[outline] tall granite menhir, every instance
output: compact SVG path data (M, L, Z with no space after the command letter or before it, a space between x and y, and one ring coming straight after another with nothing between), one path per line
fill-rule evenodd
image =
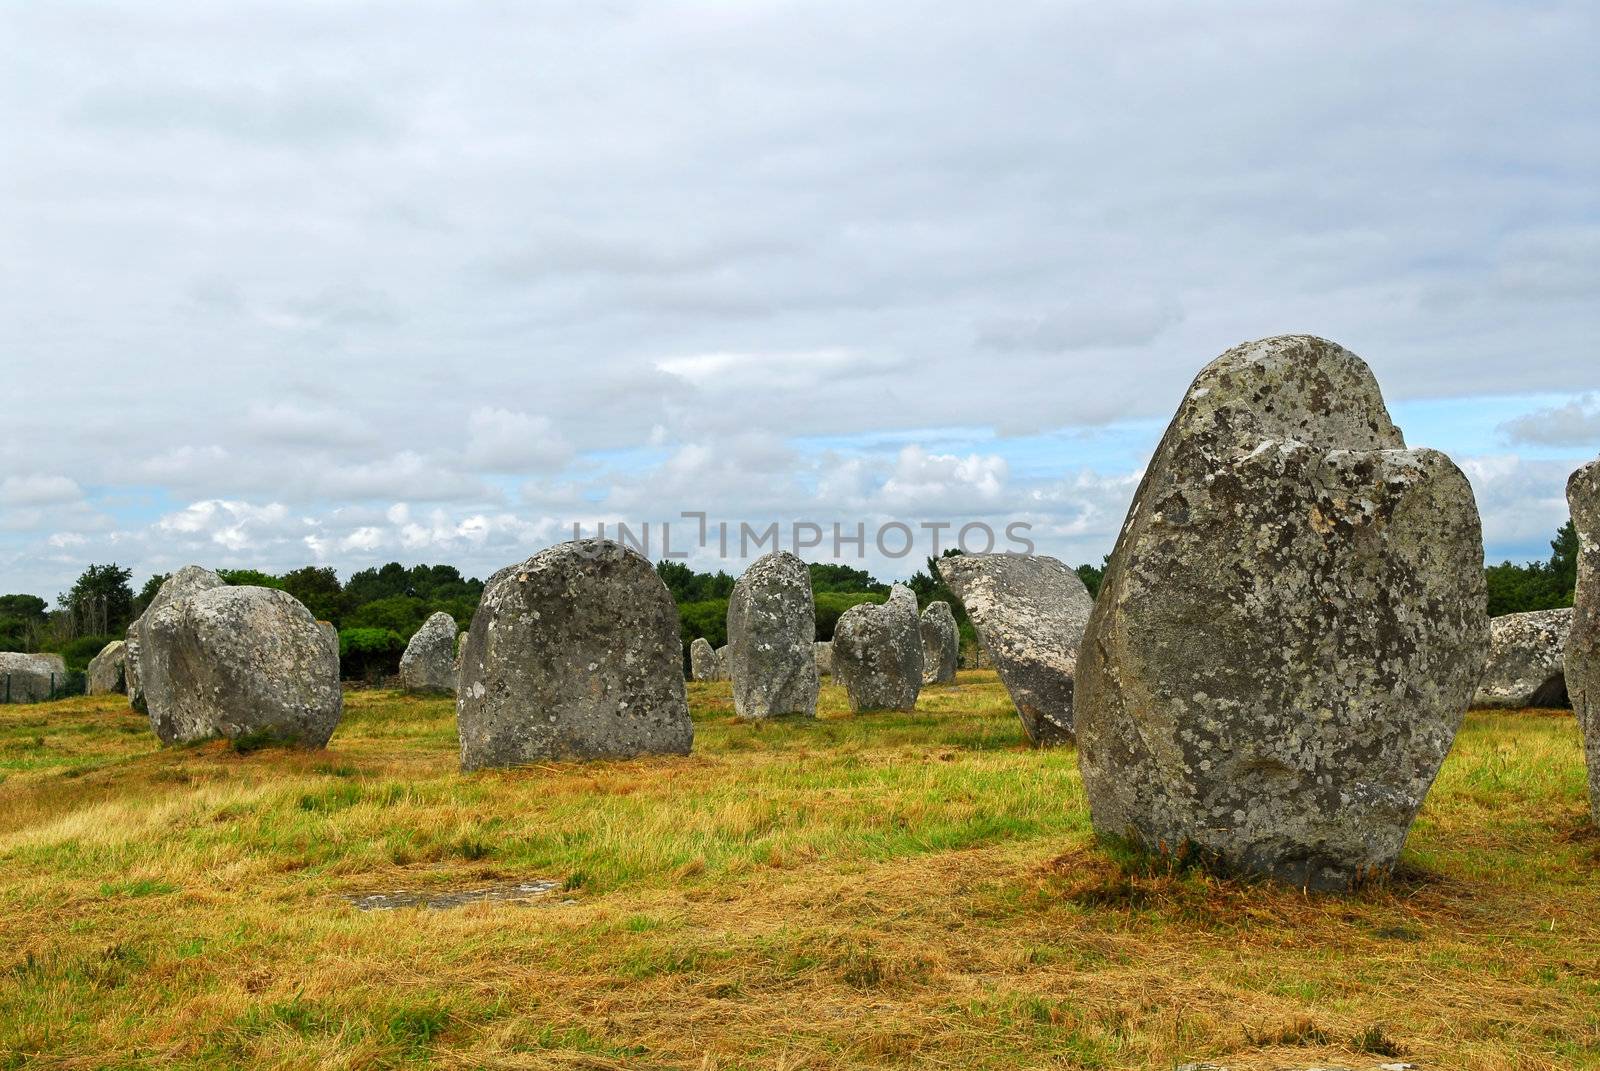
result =
M1459 469L1440 452L1406 448L1365 362L1333 343L1304 335L1241 344L1199 372L1156 450L1119 536L1085 635L1076 672L1075 715L1080 764L1095 831L1162 852L1191 852L1225 871L1262 875L1317 889L1337 889L1390 869L1451 744L1485 662L1488 639L1480 521L1470 487Z
M946 684L955 681L959 650L959 632L955 618L948 604L943 601L932 601L924 609L920 618L920 632L923 654L923 684Z
M741 575L730 596L726 619L729 653L727 668L731 681L736 714L743 718L763 718L787 715L815 716L819 690L819 679L813 645L815 641L815 611L808 565L791 552L775 552L756 559Z
M655 753L687 754L692 742L676 605L648 560L613 541L590 539L558 544L496 574L489 580L462 648L457 711L463 769L514 766L545 759L623 757Z
M1567 494L1571 516L1579 541L1576 595L1565 655L1565 675L1568 692L1582 731L1587 770L1592 821L1600 825L1600 459L1577 470L1568 481Z
M883 710L913 711L922 685L923 671L922 642L916 596L906 586L895 584L885 604L865 603L850 607L839 617L831 644L833 677L845 686L852 712Z

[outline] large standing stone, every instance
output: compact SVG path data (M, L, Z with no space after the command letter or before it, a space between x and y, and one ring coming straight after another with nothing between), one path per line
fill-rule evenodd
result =
M682 671L678 615L671 596L647 559L611 541L590 539L556 545L495 574L486 587L463 647L457 707L463 769L516 765L552 758L620 757L656 753L687 754L693 738Z
M88 664L86 678L86 692L90 695L118 693L126 691L126 642L122 640L112 640Z
M754 560L737 581L730 596L726 619L729 653L727 668L731 681L736 714L743 718L762 718L786 715L815 716L819 688L814 649L816 628L809 569L801 559L789 552L775 552Z
M1508 614L1490 619L1490 650L1485 670L1471 704L1478 708L1500 708L1565 707L1570 706L1563 668L1564 652L1573 612L1571 607L1521 613Z
M338 659L312 614L287 591L251 586L227 586L200 591L160 606L153 602L141 628L150 718L165 743L186 742L212 737L319 748L325 746L339 722L342 709ZM160 693L147 684L158 673L163 681Z
M1080 642L1094 604L1077 572L1054 558L1041 555L965 554L939 558L936 564L942 578L963 603L980 641L979 651L987 655L1007 689L1029 740L1037 746L1055 746L1073 741L1074 678Z
M832 651L834 676L845 686L852 711L891 710L913 710L921 687L923 672L922 646L916 597L907 587L895 584L885 604L864 603L847 609L840 617L835 627Z
M452 616L441 610L430 615L409 641L400 661L399 672L402 688L414 692L455 694L457 689L455 662L457 627Z
M704 637L697 637L691 642L689 650L691 673L691 679L698 681L713 681L721 679L721 666L715 650Z
M155 646L149 627L156 613L189 597L227 585L215 572L191 564L176 571L163 583L142 616L131 626L129 643L131 661L136 668L135 687L130 690L130 701L134 708L149 715L154 732L165 742L192 738L183 734L194 727L181 729L165 720L177 706L169 677L172 653Z
M819 676L832 676L832 641L816 641L813 645L814 655Z
M946 684L955 680L959 651L959 633L956 621L948 604L943 601L934 601L924 608L920 618L920 632L923 656L923 684Z
M33 703L48 700L63 687L67 676L65 662L59 654L0 652L0 702L19 703Z
M1083 642L1077 669L1075 713L1080 763L1095 831L1165 852L1192 851L1227 870L1270 876L1314 888L1338 888L1390 868L1455 736L1486 659L1488 637L1480 523L1471 488L1455 464L1435 450L1407 450L1365 362L1335 344L1303 335L1244 343L1199 373L1157 448L1122 528Z
M1592 819L1600 825L1600 459L1577 470L1568 481L1567 494L1571 516L1579 541L1576 597L1565 656L1565 675L1568 691L1580 724L1586 758Z

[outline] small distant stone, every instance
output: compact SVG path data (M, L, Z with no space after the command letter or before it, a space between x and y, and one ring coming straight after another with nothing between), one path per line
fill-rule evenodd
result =
M400 681L403 689L411 692L455 695L457 690L456 657L457 628L454 618L440 610L432 614L410 639L400 661Z
M721 679L721 665L715 649L704 637L696 637L689 646L690 666L690 679L700 682L707 682Z
M1573 614L1571 607L1503 615L1490 619L1490 649L1487 664L1472 702L1475 708L1564 708L1570 706L1564 670L1564 654Z
M0 652L0 702L21 703L41 702L51 698L54 690L59 690L64 684L67 672L64 660L58 654Z
M954 616L948 604L942 601L933 601L922 611L919 624L923 655L923 684L947 684L955 680L959 651L959 633Z
M97 695L119 693L126 691L125 669L126 663L126 641L115 640L108 643L89 663L86 675L86 690L88 695Z
M832 676L832 643L828 641L816 641L813 645L814 655L819 676Z

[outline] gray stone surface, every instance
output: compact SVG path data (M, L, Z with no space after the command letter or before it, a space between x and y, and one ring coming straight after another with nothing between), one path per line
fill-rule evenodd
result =
M340 653L340 637L337 629L331 622L324 620L318 620L317 625L337 659Z
M114 640L105 645L88 665L86 676L86 692L90 695L121 693L126 691L125 669L126 661L126 641Z
M691 643L689 649L691 673L691 680L706 682L722 679L721 663L715 650L705 638L697 637Z
M1083 642L1076 675L1075 715L1080 764L1095 831L1162 851L1191 850L1223 870L1268 876L1317 889L1337 889L1390 868L1454 738L1485 662L1488 640L1480 521L1469 484L1451 460L1433 450L1407 450L1365 362L1332 343L1305 335L1247 343L1225 353L1198 375L1157 448L1123 526Z
M448 613L437 611L430 616L410 639L400 661L399 674L402 688L412 692L456 695L456 645L458 629L454 620Z
M832 676L832 641L816 641L813 645L814 656L819 677L824 676Z
M61 655L45 653L0 652L0 702L21 703L41 702L51 698L52 688L59 690L64 684L67 672Z
M864 603L847 609L838 619L832 643L833 675L846 689L852 711L913 710L922 684L923 667L920 623L915 596L906 586L895 584L885 604Z
M716 648L717 664L717 680L730 680L730 646L725 644Z
M942 601L933 601L923 609L919 625L923 656L923 684L946 684L955 681L959 651L959 634L956 620L948 604Z
M140 619L135 622L129 641L137 667L137 688L129 697L134 708L149 715L154 732L165 742L187 739L178 728L165 720L177 706L169 675L172 659L171 652L154 644L149 626L157 613L169 606L199 594L227 586L215 572L193 565L179 569L164 582Z
M556 545L491 577L463 646L457 707L463 769L513 766L542 760L689 753L693 733L687 706L677 609L668 591L646 558L612 541L590 539Z
M815 717L819 686L815 657L815 613L808 565L791 552L775 552L756 559L738 579L730 596L726 620L729 652L726 667L731 680L735 710L738 717L754 719L790 715Z
M1055 746L1073 741L1074 680L1080 642L1094 604L1077 573L1057 559L1043 555L965 554L937 559L936 566L949 588L961 599L984 651L1006 686L1029 740L1037 746Z
M126 634L124 652L124 671L126 690L131 708L140 713L147 713L147 708L143 698L139 669L140 659L140 630L142 617L129 624Z
M152 669L162 675L162 692L146 689L152 724L165 743L189 742L213 736L323 748L340 721L342 706L338 659L311 613L286 591L252 586L226 586L204 590L149 609L141 629L147 681Z
M1566 489L1571 516L1579 539L1577 590L1565 655L1565 682L1582 731L1587 768L1591 810L1594 822L1600 825L1600 459L1573 472Z
M1477 708L1560 708L1569 706L1563 666L1566 641L1572 618L1571 607L1505 615L1490 619L1490 653L1471 705Z

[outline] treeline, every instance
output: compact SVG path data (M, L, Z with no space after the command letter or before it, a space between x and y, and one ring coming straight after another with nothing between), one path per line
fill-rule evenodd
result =
M436 610L449 614L461 629L468 627L485 587L481 579L465 577L452 565L404 565L393 562L353 573L343 584L332 567L306 566L280 574L249 570L218 570L227 583L280 588L300 600L317 619L331 622L340 633L342 669L346 676L373 678L394 672L407 640ZM0 595L0 650L60 652L71 670L81 671L108 641L123 638L128 625L145 611L168 574L152 575L134 592L131 570L112 564L91 564L51 608L45 599L31 594ZM1490 616L1573 605L1579 540L1570 520L1555 533L1548 561L1514 564L1508 561L1485 568ZM725 571L697 572L678 560L658 562L656 570L678 605L684 643L703 636L716 647L726 643L726 607L736 578ZM810 567L819 639L831 640L839 617L853 605L885 601L890 586L862 569L838 563L811 563ZM931 557L907 582L922 607L935 600L945 600L954 611L964 647L975 639L963 605L939 578ZM1075 568L1092 595L1097 595L1107 558L1100 564Z

